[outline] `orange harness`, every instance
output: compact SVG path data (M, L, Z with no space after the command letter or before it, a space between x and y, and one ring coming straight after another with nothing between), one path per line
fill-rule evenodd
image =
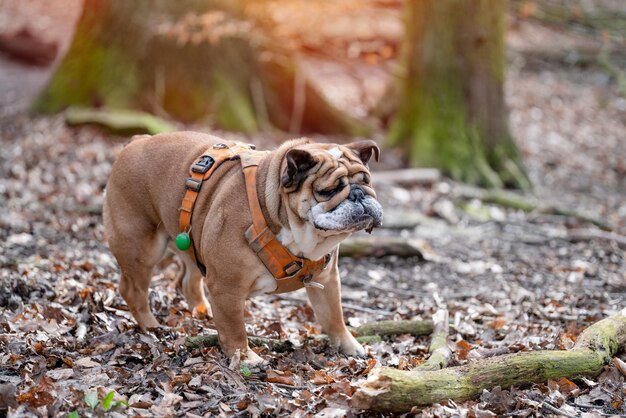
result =
M297 290L305 286L324 288L321 284L312 281L329 263L331 257L329 253L319 260L315 261L296 256L281 244L269 227L262 212L258 197L256 183L256 175L259 162L268 152L255 151L252 145L233 142L228 144L220 143L211 146L190 168L190 177L185 180L186 191L180 210L179 225L181 233L175 242L181 251L189 249L193 258L204 275L206 271L205 267L199 261L196 255L194 246L189 235L194 205L202 185L223 162L229 160L240 159L244 175L247 195L252 221L252 225L245 231L245 237L251 247L275 279L277 283L275 294ZM178 238L183 235L190 241L186 247L180 247Z

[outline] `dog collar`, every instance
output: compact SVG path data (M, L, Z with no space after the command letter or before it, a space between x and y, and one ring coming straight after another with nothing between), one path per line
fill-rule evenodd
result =
M229 160L240 159L244 175L247 197L253 224L245 231L245 236L250 246L277 282L277 288L272 293L276 294L294 291L306 286L311 287L323 288L323 285L311 280L326 268L331 258L330 253L315 261L296 256L279 241L267 224L259 202L256 186L256 176L259 163L268 152L254 151L254 145L233 142L228 144L222 143L215 144L205 151L197 161L190 167L190 176L185 181L186 191L180 208L179 223L180 232L175 240L176 246L183 251L189 251L202 273L206 276L206 268L197 258L194 244L190 234L193 209L202 185L223 162Z

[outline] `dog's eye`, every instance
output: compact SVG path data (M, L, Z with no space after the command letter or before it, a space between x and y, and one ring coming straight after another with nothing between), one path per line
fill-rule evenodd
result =
M363 175L363 181L365 184L369 184L370 182L370 178L369 174L365 173Z
M346 187L346 183L342 182L340 182L336 187L329 189L324 190L316 191L317 194L325 198L329 198L333 196L339 192L344 188Z

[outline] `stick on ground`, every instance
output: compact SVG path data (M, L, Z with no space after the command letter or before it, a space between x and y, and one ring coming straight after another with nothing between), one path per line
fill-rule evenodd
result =
M414 370L438 370L447 367L449 361L452 354L452 352L448 346L449 324L449 316L448 311L444 309L439 309L433 316L434 329L432 335L431 343L429 347L430 356L425 362L417 366Z

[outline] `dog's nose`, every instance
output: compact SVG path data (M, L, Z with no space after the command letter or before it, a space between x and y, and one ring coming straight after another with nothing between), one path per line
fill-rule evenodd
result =
M348 198L351 201L355 202L359 202L365 198L365 194L361 188L355 185L352 185L351 188Z

